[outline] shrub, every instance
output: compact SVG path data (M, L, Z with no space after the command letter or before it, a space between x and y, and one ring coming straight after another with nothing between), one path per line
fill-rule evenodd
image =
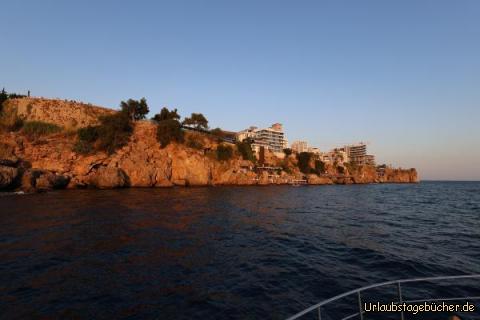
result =
M119 112L112 115L103 116L99 118L101 124L98 128L98 148L105 151L110 154L127 144L133 131L133 127L128 113L124 112Z
M3 103L8 99L8 95L5 90L5 88L3 88L1 92L0 90L0 114L1 114L3 107Z
M299 168L302 173L306 174L311 173L310 161L312 156L312 153L306 152L302 152L297 155L298 165Z
M99 135L99 127L97 126L86 126L88 127L81 128L77 130L78 139L81 141L88 142L94 142L98 139Z
M325 164L324 162L320 160L316 160L315 163L315 170L317 174L323 174L325 171Z
M203 149L204 147L204 145L202 137L201 138L200 134L195 134L191 133L186 136L186 143L187 147L195 149Z
M126 101L121 101L120 105L122 112L124 112L128 114L132 121L138 120L145 119L146 115L149 111L149 109L145 98L143 98L139 100L129 99L125 102Z
M34 138L59 132L63 129L59 126L54 124L48 123L41 121L26 121L23 123L23 127L22 131L28 136Z
M208 121L203 114L199 113L192 113L190 117L185 118L182 124L187 126L191 126L197 129L204 129L204 130L208 129Z
M233 156L233 149L231 146L223 144L219 144L216 150L217 159L221 161L226 161L232 158Z
M252 150L251 145L248 141L244 141L242 142L237 142L236 145L238 150L242 156L242 157L244 160L248 160L254 162L256 161L256 159L254 155Z
M180 116L177 111L177 109L174 109L171 111L164 107L163 106L160 113L155 115L152 119L156 121L175 120L180 120Z
M217 127L217 128L210 130L210 133L215 136L220 137L224 137L225 135L224 131L220 128Z
M157 139L160 143L161 147L162 148L166 147L169 143L173 141L181 143L184 141L184 133L179 122L176 120L163 120L158 123L157 130Z
M18 131L23 127L24 121L15 114L8 115L2 114L0 114L0 129L7 131Z
M73 148L73 150L75 153L82 154L88 154L92 152L93 150L93 146L91 142L89 142L82 140L78 140L75 144Z

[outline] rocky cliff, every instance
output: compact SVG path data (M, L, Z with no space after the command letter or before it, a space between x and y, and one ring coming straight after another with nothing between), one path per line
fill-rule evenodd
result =
M32 121L41 121L58 125L66 129L76 129L90 125L94 125L98 123L98 116L111 114L115 112L114 110L74 101L55 99L33 98L22 98L18 99L10 99L5 102L3 108L4 117L17 117L21 119Z
M207 136L201 136L203 148L199 149L191 148L183 144L173 143L162 149L156 138L156 124L149 121L137 121L134 126L134 131L128 144L111 155L101 152L90 155L79 155L72 150L77 137L74 131L68 130L36 139L32 139L19 132L0 132L0 189L20 189L28 191L62 188L79 188L94 187L99 188L134 187L202 186L221 185L287 184L296 179L306 178L295 165L294 157L282 160L269 157L269 161L276 165L281 162L287 166L286 170L271 172L255 169L253 162L242 160L237 152L230 161L218 161L212 151L216 149L218 143ZM66 128L77 128L96 123L98 116L111 113L116 111L80 104L53 100L15 99L6 104L7 112L14 113L26 120L40 120L56 124ZM405 183L418 181L415 169L404 170L386 168L380 175L375 167L361 167L341 175L306 175L307 184L335 184L397 182Z

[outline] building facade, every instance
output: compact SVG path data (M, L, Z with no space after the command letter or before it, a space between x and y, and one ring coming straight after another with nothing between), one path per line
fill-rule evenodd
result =
M299 153L304 152L308 152L308 143L305 141L295 141L291 144L291 148L293 152Z
M355 165L365 165L366 163L366 159L367 153L366 144L361 142L360 143L346 146L344 148L346 152L348 157L347 162L351 163Z
M253 126L247 129L241 131L236 134L237 141L243 141L246 139L252 139L252 149L256 152L261 148L259 147L264 147L269 150L275 153L283 154L283 149L287 148L288 142L283 131L283 126L279 123L274 123L271 127L263 129L259 129Z

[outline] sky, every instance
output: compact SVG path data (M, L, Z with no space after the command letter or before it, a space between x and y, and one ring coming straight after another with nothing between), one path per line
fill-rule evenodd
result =
M480 1L472 0L334 1L230 0L154 1L8 1L0 0L0 86L11 92L25 93L28 89L35 96L67 98L117 109L121 100L146 97L152 116L164 106L177 109L184 116L200 111L208 118L210 126L236 131L252 126L266 127L276 122L282 123L289 141L304 140L324 151L339 145L363 141L368 142L369 153L375 154L378 162L406 168L415 167L423 180L480 180Z

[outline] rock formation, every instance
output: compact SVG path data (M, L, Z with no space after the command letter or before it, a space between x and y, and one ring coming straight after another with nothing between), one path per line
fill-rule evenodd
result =
M360 167L341 175L334 175L336 168L327 167L328 174L322 175L310 174L306 176L299 171L294 156L278 160L267 153L266 158L271 164L285 169L273 174L265 171L255 171L253 162L242 160L238 152L230 161L220 161L216 159L214 151L218 144L214 139L204 136L201 149L190 148L183 144L170 143L166 148L161 149L156 137L156 124L149 121L137 121L128 144L111 155L101 152L88 155L81 155L74 152L73 148L76 138L74 131L68 130L43 137L32 141L20 132L0 132L0 189L20 189L28 191L56 189L61 188L89 188L149 187L235 185L259 185L291 183L293 179L306 179L308 184L316 185L327 184L335 184L397 182L405 183L418 181L415 169L404 170L387 168L380 173L373 167ZM58 100L51 100L26 98L9 100L6 106L6 112L13 112L27 120L40 120L56 124L66 128L77 128L96 124L98 116L115 112L107 109Z

